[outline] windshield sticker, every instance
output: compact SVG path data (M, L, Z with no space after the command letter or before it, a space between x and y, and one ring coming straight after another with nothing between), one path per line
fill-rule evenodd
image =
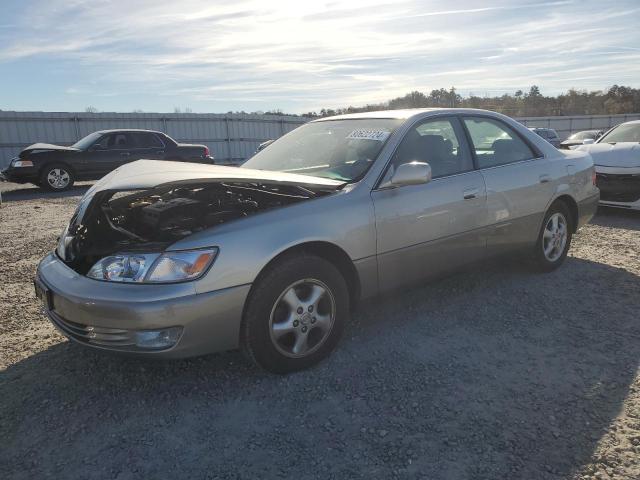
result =
M389 131L381 130L359 129L351 132L346 138L350 139L373 140L383 142L389 137L390 133Z

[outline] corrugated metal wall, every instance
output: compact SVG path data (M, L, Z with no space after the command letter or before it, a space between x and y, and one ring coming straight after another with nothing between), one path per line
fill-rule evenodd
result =
M215 158L222 163L238 163L252 155L260 143L266 140L277 138L306 122L308 118L271 115L230 114L190 114L124 113L65 113L0 111L0 168L4 168L25 146L38 142L69 145L88 134L98 130L124 128L137 128L163 131L179 142L204 144L208 146Z
M0 111L0 168L4 168L25 146L38 142L69 145L93 131L120 128L139 128L163 131L179 142L206 144L217 160L223 163L238 163L252 155L261 142L279 137L306 122L307 118L270 115L232 114L197 114L119 113L65 113ZM605 129L623 122L640 119L640 114L621 115L575 116L569 117L535 117L517 118L525 125L552 128L556 130L562 139L577 131L589 129Z

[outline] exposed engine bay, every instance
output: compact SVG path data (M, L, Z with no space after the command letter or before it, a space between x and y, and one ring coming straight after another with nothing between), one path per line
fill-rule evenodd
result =
M84 275L95 262L105 256L119 252L132 251L159 252L175 242L194 233L234 220L240 219L269 209L281 207L332 193L335 189L304 186L293 184L274 183L205 181L180 182L161 185L153 188L134 191L105 190L96 193L85 208L81 208L74 217L58 247L57 253L70 267Z

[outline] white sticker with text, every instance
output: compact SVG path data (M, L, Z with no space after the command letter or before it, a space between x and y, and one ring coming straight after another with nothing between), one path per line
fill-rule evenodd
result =
M378 141L383 142L387 139L390 134L390 131L380 130L363 129L359 129L351 132L346 138L349 139L353 139L374 140Z

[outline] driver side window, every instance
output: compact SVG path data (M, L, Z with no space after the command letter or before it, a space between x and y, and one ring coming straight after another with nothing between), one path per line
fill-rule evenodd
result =
M127 149L131 147L131 143L129 135L122 133L113 133L102 136L99 141L94 144L94 148L101 150L110 150Z
M460 127L456 118L439 118L422 122L415 126L407 133L393 156L392 165L394 170L400 165L414 161L430 163L433 178L447 176L462 173L473 170L473 160L461 140Z

